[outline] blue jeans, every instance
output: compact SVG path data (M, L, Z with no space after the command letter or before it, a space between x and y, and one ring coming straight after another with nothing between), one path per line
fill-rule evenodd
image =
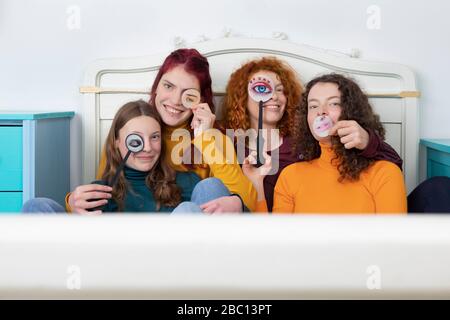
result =
M30 200L29 200L23 205L22 209L22 213L54 213L52 214L61 213L65 213L66 211L60 204L53 200L48 198L35 198Z
M202 213L200 206L201 205L215 199L225 196L229 196L230 192L220 179L216 178L206 178L198 183L194 188L191 197L191 201L186 201L179 204L174 210L171 214L194 213Z
M214 178L208 178L201 181L195 186L191 196L191 201L186 201L181 203L174 209L173 213L177 214L182 213L201 213L200 205L223 196L229 196L230 194L227 188L220 179ZM22 210L23 213L62 213L66 212L63 207L52 199L44 198L36 198L28 201L23 205Z

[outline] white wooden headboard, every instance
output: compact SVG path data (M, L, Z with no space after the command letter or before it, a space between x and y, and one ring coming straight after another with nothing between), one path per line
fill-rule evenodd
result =
M339 54L281 40L230 38L201 42L190 46L197 49L209 59L216 104L216 109L220 109L220 101L231 73L247 61L255 57L264 56L275 56L286 61L297 71L302 82L305 83L315 76L331 72L343 73L355 79L369 96L373 107L380 117L386 129L386 140L398 152L404 161L403 169L408 193L418 184L418 96L415 75L408 67L397 64L364 61ZM150 88L160 66L169 52L149 56L133 58L104 59L95 61L88 66L81 91L84 95L82 114L83 142L83 184L94 180L103 144L116 111L126 102L141 98L148 101Z

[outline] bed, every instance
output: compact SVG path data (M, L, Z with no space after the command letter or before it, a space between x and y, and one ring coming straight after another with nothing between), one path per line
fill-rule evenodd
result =
M318 75L330 72L342 73L355 79L369 96L371 102L386 129L386 140L397 151L404 161L403 170L408 193L418 184L419 137L418 104L420 94L417 89L415 75L409 67L397 64L365 61L342 54L309 46L291 43L285 40L232 38L224 38L197 43L189 46L197 49L207 57L210 63L216 107L220 107L226 84L231 73L243 63L255 57L264 56L275 56L288 62L298 73L303 83ZM83 107L81 112L83 132L82 136L83 150L83 183L89 183L95 177L103 144L116 111L125 102L141 98L148 101L150 87L162 62L169 52L165 52L147 56L131 58L117 58L101 59L93 62L88 66L80 92L83 94ZM218 115L222 112L219 108Z

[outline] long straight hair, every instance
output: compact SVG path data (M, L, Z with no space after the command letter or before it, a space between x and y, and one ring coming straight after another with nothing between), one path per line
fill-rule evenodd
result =
M134 118L141 116L147 116L152 118L157 121L161 129L161 136L163 136L164 127L161 119L155 107L142 100L127 103L120 108L116 114L108 134L105 145L106 155L106 166L101 179L110 183L117 171L122 160L122 157L119 150L116 146L115 142L119 137L119 130L124 127L127 122ZM165 159L165 144L162 138L161 145L161 152L157 161L146 177L146 185L153 193L157 210L162 206L176 207L181 201L181 190L175 183L176 175L175 170L171 168ZM119 207L119 211L123 211L125 196L130 187L122 171L119 176L117 184L114 188L112 193L112 197Z

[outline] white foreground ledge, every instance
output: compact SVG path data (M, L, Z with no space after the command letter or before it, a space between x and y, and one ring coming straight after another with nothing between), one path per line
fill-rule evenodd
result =
M100 298L229 299L370 298L450 298L450 216L253 216L202 216L111 215L96 217L66 216L0 216L0 298Z

